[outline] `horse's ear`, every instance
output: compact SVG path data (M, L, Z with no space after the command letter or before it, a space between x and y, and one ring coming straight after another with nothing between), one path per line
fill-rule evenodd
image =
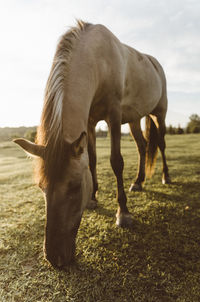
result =
M75 156L79 156L83 153L84 149L87 145L87 135L85 131L83 132L82 132L80 136L76 141L72 143L71 148L72 146L72 151Z
M35 156L39 157L44 158L45 151L45 147L40 145L35 144L27 140L20 138L18 139L14 139L13 142L15 142L17 144L22 148L31 156Z

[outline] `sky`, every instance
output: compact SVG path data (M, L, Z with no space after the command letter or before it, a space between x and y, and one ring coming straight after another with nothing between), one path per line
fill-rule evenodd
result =
M44 91L58 40L61 35L76 23L77 18L94 24L101 23L110 29L122 42L131 46L144 53L150 54L157 58L163 67L167 78L169 104L166 124L185 127L189 120L189 116L194 113L200 115L200 0L81 0L0 0L0 127L10 126L10 127L39 125L43 103Z

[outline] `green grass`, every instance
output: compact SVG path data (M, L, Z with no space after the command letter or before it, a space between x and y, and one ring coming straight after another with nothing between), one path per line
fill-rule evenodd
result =
M130 138L122 138L122 151L125 163L124 176L129 208L134 216L134 226L132 230L120 229L115 226L115 214L117 206L115 199L115 179L109 163L110 144L108 139L97 139L99 192L98 197L99 204L97 209L92 211L86 210L84 214L78 234L77 241L76 262L65 271L54 270L43 258L43 245L45 214L45 209L42 193L34 184L32 174L32 161L16 146L11 142L0 143L0 301L11 302L31 301L36 302L80 302L84 301L93 302L124 302L128 301L149 302L185 301L192 302L200 301L200 135L183 135L167 136L167 155L170 172L173 184L165 186L161 185L161 159L159 155L155 173L152 179L146 181L143 192L128 193L129 186L136 175L137 163L137 154L135 145Z

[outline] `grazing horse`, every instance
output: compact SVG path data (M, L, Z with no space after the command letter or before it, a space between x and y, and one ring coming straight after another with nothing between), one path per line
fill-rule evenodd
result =
M158 146L161 152L163 161L163 183L170 182L165 156L165 118L167 107L166 82L164 73L162 68L155 58L141 53L122 43L105 27L101 25L93 25L79 21L76 27L72 28L65 34L61 38L56 51L46 87L41 123L38 128L36 144L23 139L15 140L25 151L37 157L36 175L38 183L44 193L46 201L46 218L45 249L46 257L54 266L62 267L68 264L73 258L75 251L75 240L84 208L96 206L96 200L95 195L98 188L96 172L96 154L95 127L98 121L105 120L109 127L111 139L111 165L117 180L117 198L119 206L116 216L118 226L131 226L132 218L128 210L122 175L124 163L120 150L121 123L129 123L131 132L136 142L139 152L139 171L135 183L131 185L130 190L141 190L145 175L145 161L148 174L151 173L154 163L155 154ZM140 119L147 115L146 127L147 126L146 138L144 138L140 127Z

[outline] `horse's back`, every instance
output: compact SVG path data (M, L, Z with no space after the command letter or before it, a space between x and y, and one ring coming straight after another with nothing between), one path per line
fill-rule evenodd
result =
M158 61L153 57L149 55L143 54L136 50L126 45L123 46L126 48L127 59L128 65L127 63L126 76L124 90L124 96L122 102L123 122L132 122L136 117L140 118L149 114L154 110L159 103L163 95L166 94L166 89L165 76L162 68Z
M87 53L89 57L93 60L94 65L93 66L96 72L96 76L98 80L98 85L102 83L103 80L103 86L111 84L109 82L113 84L117 83L116 87L112 87L117 89L117 87L122 86L124 80L126 64L125 63L124 50L124 46L112 32L103 25L98 24L96 25L91 25L91 27L88 31L87 35L84 42L88 46Z
M155 59L147 55L145 55L130 47L120 42L116 36L108 29L104 26L99 24L95 25L90 24L77 40L77 44L74 48L70 63L71 64L69 76L70 80L70 86L68 83L68 93L69 99L67 104L72 103L73 107L77 106L77 112L84 100L85 103L81 110L86 117L89 111L90 115L95 122L105 119L115 106L120 106L122 113L122 123L130 122L137 118L140 118L151 113L158 103L163 93L164 79L162 69ZM69 116L69 123L71 123Z
M109 101L109 99L116 96L121 100L122 118L123 123L132 121L137 118L140 118L151 113L159 103L163 95L166 94L166 89L165 76L162 68L158 61L153 57L149 55L143 54L131 47L120 42L117 37L104 26L102 25L92 25L88 32L85 42L90 46L89 52L90 56L94 61L95 78L97 79L97 92L95 95L94 106L98 101L99 108L105 108L104 103ZM102 114L102 118L106 114Z

